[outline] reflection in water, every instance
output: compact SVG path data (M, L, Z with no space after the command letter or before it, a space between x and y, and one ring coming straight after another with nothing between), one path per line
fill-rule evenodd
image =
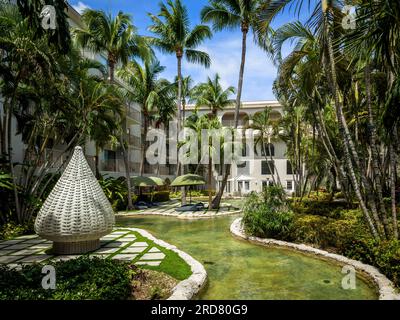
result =
M167 217L122 217L117 219L117 225L142 228L150 232L159 238L175 245L180 249L190 254L204 265L208 274L208 285L199 298L204 299L376 299L377 297L374 289L361 279L357 279L355 290L344 290L341 286L343 275L340 267L334 264L284 249L268 248L259 246L233 238L230 234L229 229L230 224L236 217L221 217L213 219L195 220L183 220Z

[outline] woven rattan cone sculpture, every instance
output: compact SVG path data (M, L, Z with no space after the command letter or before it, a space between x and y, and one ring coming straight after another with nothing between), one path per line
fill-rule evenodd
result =
M100 237L110 233L115 221L113 209L92 172L86 160L81 147L76 147L73 155L67 167L43 205L35 221L35 230L38 235L46 239L53 241L53 249L56 254L71 254L84 253L97 249L100 245Z

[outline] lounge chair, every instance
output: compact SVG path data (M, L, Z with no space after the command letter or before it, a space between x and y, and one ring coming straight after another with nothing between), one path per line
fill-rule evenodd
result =
M191 204L186 204L182 206L175 209L176 211L181 212L195 211L199 211L204 210L205 207L203 203L189 203Z

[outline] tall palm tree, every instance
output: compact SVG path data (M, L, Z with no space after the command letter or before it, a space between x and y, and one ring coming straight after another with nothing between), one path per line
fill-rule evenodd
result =
M87 9L82 13L82 19L86 27L84 28L78 28L74 30L74 35L77 41L83 48L87 48L94 53L107 54L107 60L109 79L111 83L114 83L115 66L119 63L126 65L130 59L137 57L148 61L152 56L152 52L144 38L138 35L134 26L132 25L130 16L120 11L115 17L102 11ZM123 153L126 180L128 191L128 209L133 209L130 179L130 171L128 157L127 144L124 138L125 134L121 134L120 143Z
M33 31L35 39L43 38L45 34L49 45L55 47L60 53L66 54L71 49L70 36L70 28L67 15L68 5L65 0L56 0L46 1L46 4L54 6L55 11L56 27L54 30L44 29L41 24L42 20L40 14L45 3L41 0L17 0L16 2L19 10L22 17L27 19L29 28Z
M260 145L261 147L261 152L265 157L267 165L271 174L271 176L275 185L282 186L280 178L279 173L276 168L275 162L273 160L272 155L271 144L271 140L278 136L277 127L276 121L272 120L270 116L271 111L269 108L265 108L262 112L256 113L253 118L253 122L251 126L252 129L259 133L259 135L255 141L255 146ZM270 166L272 162L272 167ZM276 176L274 175L276 171Z
M234 129L238 127L242 93L247 49L247 39L248 33L251 29L254 34L254 38L257 44L261 46L264 50L270 51L268 40L268 35L271 31L268 26L262 32L259 26L259 10L260 0L210 0L208 5L203 8L201 12L201 17L203 22L212 22L214 31L220 31L224 29L231 30L240 28L242 35L241 59L238 82L235 108ZM213 207L218 207L230 173L231 167L228 163L226 165L221 187L214 201Z
M210 108L213 118L217 117L217 112L225 108L225 107L235 102L231 99L229 97L236 92L234 87L230 86L224 90L220 82L220 78L219 74L215 74L214 78L212 80L209 76L206 82L198 84L193 90L193 98L196 103L196 107L203 106L207 106Z
M140 175L144 174L146 143L146 139L149 126L153 120L156 120L156 116L162 116L165 118L165 111L173 102L171 92L173 90L173 86L165 79L158 79L159 75L165 70L165 67L160 65L159 61L155 60L151 62L145 62L144 67L135 61L128 63L126 67L118 70L117 74L130 86L130 90L128 92L128 98L132 101L138 102L141 106L142 110L142 115L144 120L143 125L141 150L142 154L140 169Z
M168 0L166 4L160 2L160 12L156 15L148 13L153 23L149 28L157 37L149 37L150 43L163 52L169 54L175 54L177 61L178 92L177 101L177 109L178 135L181 128L182 122L182 60L184 56L188 62L193 63L200 64L208 68L211 63L209 55L202 51L197 50L198 46L208 38L212 36L211 31L208 26L202 25L197 25L191 28L187 9L180 0ZM183 173L183 169L178 160L177 170L177 174ZM184 190L182 193L182 200L185 201Z
M137 34L137 30L131 21L131 16L120 11L115 17L100 10L85 9L82 15L82 20L85 25L85 28L76 28L73 32L78 43L85 49L87 49L96 54L105 54L109 70L108 74L110 82L114 82L115 68L118 63L125 65L133 58L139 58L143 60L149 60L152 56L151 50L147 44L145 38Z

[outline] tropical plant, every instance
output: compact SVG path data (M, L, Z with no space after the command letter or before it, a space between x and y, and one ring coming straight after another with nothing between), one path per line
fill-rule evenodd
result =
M201 83L194 87L192 91L192 98L195 102L196 107L205 106L209 107L213 118L217 117L217 112L232 104L235 100L230 99L230 95L235 94L235 89L232 85L225 89L224 90L220 82L220 76L216 73L213 79L208 76L206 83Z
M177 97L177 117L178 128L177 142L179 139L179 134L182 124L182 60L184 56L188 62L193 63L200 64L208 68L211 63L209 55L206 53L197 49L201 43L212 35L208 26L202 25L197 25L191 28L187 9L180 0L168 0L166 4L160 2L160 12L156 15L148 13L153 23L148 29L157 36L149 38L150 43L163 52L169 54L175 54L177 59L178 96ZM185 171L178 160L177 171L177 176L180 172L182 175ZM182 191L182 201L185 202L185 195Z
M144 38L137 34L136 29L131 22L131 17L127 14L120 12L114 17L108 15L103 11L87 9L82 13L82 20L86 27L84 28L75 28L74 34L77 41L83 48L87 48L95 53L107 55L108 74L110 82L114 83L115 66L119 63L126 65L130 59L137 57L148 61L152 56L152 52ZM124 159L126 180L128 191L128 209L132 209L133 205L131 201L130 170L128 156L127 144L125 134L121 134L119 137Z
M130 101L134 101L140 104L143 118L143 125L141 151L142 158L140 168L140 174L143 175L144 173L145 158L147 146L146 141L149 125L155 120L167 121L170 115L166 114L166 110L170 110L169 106L174 105L173 94L174 86L165 79L158 79L159 75L165 70L165 67L161 66L159 61L155 60L151 62L145 62L144 67L143 67L136 61L129 62L126 67L118 71L118 75L128 84L130 88L127 92L127 97Z
M247 47L247 38L249 30L253 31L255 42L268 51L270 51L269 38L268 36L272 30L268 27L264 28L262 32L259 23L259 17L260 1L256 0L210 0L208 5L203 8L201 12L201 17L203 22L212 22L214 31L220 31L224 29L232 30L240 28L242 35L241 60L238 80L237 93L235 107L234 130L238 127L242 93L245 67ZM225 164L224 176L218 193L213 202L213 207L219 207L223 192L224 191L231 168L230 164Z

